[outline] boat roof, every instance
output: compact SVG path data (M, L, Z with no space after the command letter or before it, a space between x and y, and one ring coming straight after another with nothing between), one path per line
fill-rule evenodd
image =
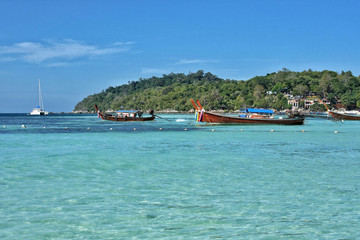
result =
M119 110L116 112L121 113L136 113L141 111L138 110Z
M274 112L275 111L268 109L258 109L252 108L248 108L247 107L246 112L251 113L258 113L273 114Z

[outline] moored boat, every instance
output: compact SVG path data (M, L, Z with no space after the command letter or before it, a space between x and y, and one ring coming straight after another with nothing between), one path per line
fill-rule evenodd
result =
M118 111L117 113L113 114L104 113L102 112L98 109L97 105L95 105L95 108L98 114L98 117L104 120L115 121L151 121L155 120L155 117L153 109L152 111L151 109L149 113L151 116L145 117L143 117L143 112L130 110L129 111L125 110Z
M333 111L330 110L329 112L332 117L336 120L360 120L360 115L349 114L341 113Z
M192 98L191 101L195 109L196 114L198 122L215 123L226 124L270 124L293 125L300 125L304 124L304 117L294 118L273 118L269 116L263 116L257 115L256 117L244 116L232 116L214 113L205 111L198 100L196 104ZM269 113L268 111L265 112Z
M335 120L360 120L360 115L349 114L336 112L331 110L327 107L326 103L325 102L323 103L329 113L334 119Z
M40 84L40 80L39 78L38 94L39 99L38 100L39 102L37 107L33 109L30 113L30 115L48 115L48 112L44 110L44 106L43 101L41 90Z

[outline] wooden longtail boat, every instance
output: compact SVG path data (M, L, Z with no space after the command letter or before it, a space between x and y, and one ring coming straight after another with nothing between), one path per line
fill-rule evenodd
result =
M356 115L346 114L336 112L329 110L329 109L324 101L323 103L331 116L335 119L333 120L356 120L360 121L360 116Z
M111 114L103 113L98 109L97 105L95 105L95 108L98 114L98 117L104 120L115 121L151 121L155 120L155 118L154 111L152 110L149 112L151 116L147 117L144 117L142 116L143 112L139 111L120 111L115 115Z
M304 124L304 118L282 118L284 119L278 118L256 118L242 117L223 115L210 112L206 112L202 107L198 100L197 99L197 104L195 103L193 99L191 99L191 101L196 111L195 111L197 115L197 121L200 122L214 123L227 124L270 124L293 125L300 125Z
M356 120L360 121L360 116L358 115L345 114L332 111L329 111L330 115L336 120Z

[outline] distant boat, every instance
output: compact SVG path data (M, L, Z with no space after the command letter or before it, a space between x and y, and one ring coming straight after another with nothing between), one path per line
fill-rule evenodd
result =
M145 117L143 117L143 112L139 111L127 110L121 110L119 111L115 114L109 114L101 112L98 108L96 104L95 107L95 108L98 114L98 117L104 120L115 121L153 121L155 118L154 111L152 110L149 112L151 116Z
M300 125L304 124L304 117L296 118L273 118L269 115L273 110L258 109L258 111L252 109L247 113L257 113L253 115L239 116L240 117L219 114L205 111L198 100L196 104L192 98L191 101L196 111L197 117L197 122L217 123L224 124L270 124L293 125Z
M332 117L336 120L360 120L360 116L359 115L349 114L342 113L336 112L330 110L329 112Z
M323 103L331 116L335 119L333 120L358 120L358 121L360 120L360 116L358 115L342 113L337 112L330 110L327 106L325 102L323 102Z
M38 106L31 111L30 115L48 115L48 112L44 110L44 106L43 101L41 90L40 84L40 80L39 78L39 83L38 92L39 90L38 94L39 100Z

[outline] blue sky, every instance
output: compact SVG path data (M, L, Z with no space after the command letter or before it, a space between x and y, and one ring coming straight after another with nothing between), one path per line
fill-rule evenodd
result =
M37 83L40 78L46 111L59 112L67 112L72 111L76 103L89 95L100 92L110 86L117 86L132 81L153 76L161 76L170 72L183 73L195 72L200 69L226 79L246 80L256 76L278 71L285 67L293 71L316 70L351 71L357 77L360 73L360 13L360 0L323 0L197 0L136 0L118 1L64 0L59 1L35 0L1 0L0 8L0 112L30 112L37 104Z

